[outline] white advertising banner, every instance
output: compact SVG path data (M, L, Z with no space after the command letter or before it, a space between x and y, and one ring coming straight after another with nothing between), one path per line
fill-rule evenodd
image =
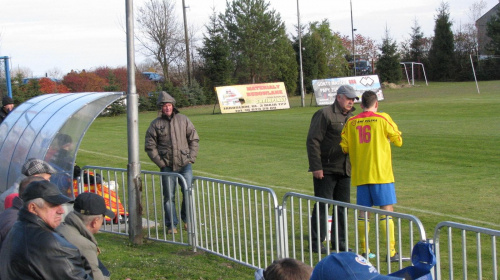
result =
M376 93L379 101L384 99L381 86L378 75L369 75L367 76L343 77L337 78L314 80L312 82L313 87L316 101L317 105L323 106L333 104L335 99L336 93L338 88L343 85L350 85L355 89L356 93L360 98L364 91L370 90Z
M243 85L234 85L230 86L216 87L221 113L234 113L260 111L271 110L286 109L290 108L286 90L283 82L276 83L251 84Z

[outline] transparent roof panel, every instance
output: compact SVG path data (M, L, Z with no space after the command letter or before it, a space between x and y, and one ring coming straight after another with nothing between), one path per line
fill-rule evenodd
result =
M87 92L85 93L55 94L46 94L35 97L17 106L0 125L0 178L0 192L3 192L22 177L21 170L22 166L27 159L34 158L43 159L52 165L58 172L50 179L64 191L72 197L72 184L73 168L79 146L87 129L99 114L109 105L118 99L124 96L124 92Z

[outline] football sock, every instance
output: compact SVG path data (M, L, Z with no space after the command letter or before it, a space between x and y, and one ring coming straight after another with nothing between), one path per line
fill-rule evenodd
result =
M366 244L366 237L365 230L367 229L369 233L370 229L369 218L368 220L364 218L358 217L358 233L361 245L361 249L362 253L370 253L370 251Z
M386 238L387 234L387 223L388 221L389 229L389 235L390 253L390 257L394 256L396 252L395 247L395 239L394 224L393 220L391 216L386 217L386 215L382 215L380 218L380 227L381 227L384 234L384 239Z

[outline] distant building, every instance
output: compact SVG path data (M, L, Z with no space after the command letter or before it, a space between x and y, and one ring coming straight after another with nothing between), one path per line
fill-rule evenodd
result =
M497 10L500 9L500 5L500 0L499 1L499 3L496 5L482 16L476 21L476 27L478 31L478 42L479 54L482 55L486 55L491 54L486 48L489 43L492 39L488 37L486 33L487 22L491 19L492 16L496 16L497 14Z

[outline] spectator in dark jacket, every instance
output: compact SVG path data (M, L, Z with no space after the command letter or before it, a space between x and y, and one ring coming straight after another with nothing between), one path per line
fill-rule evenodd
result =
M0 110L0 124L14 108L14 102L12 98L8 96L4 96L2 100L2 107Z
M62 194L57 186L47 181L36 181L30 183L21 195L24 205L19 212L18 220L14 225L4 241L0 254L0 279L12 279L93 279L91 269L87 260L82 256L77 248L54 230L61 223L64 210L61 204L72 202L70 198Z
M0 250L4 240L12 227L18 218L18 213L24 204L22 200L19 196L15 196L12 202L13 205L0 214ZM23 179L20 184L19 188L19 192L22 193L26 188L28 184L32 182L37 181L45 180L44 178L34 175L32 175Z

